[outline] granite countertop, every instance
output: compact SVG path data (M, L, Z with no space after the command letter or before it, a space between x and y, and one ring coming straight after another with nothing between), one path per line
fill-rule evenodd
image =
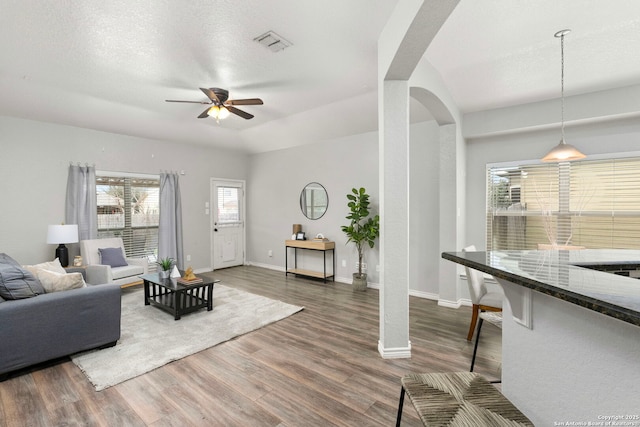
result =
M611 270L611 266L618 266L622 269L633 269L640 268L640 250L631 250L586 249L570 251L553 250L466 252L442 252L443 258L511 282L635 325L640 326L640 280L597 270Z

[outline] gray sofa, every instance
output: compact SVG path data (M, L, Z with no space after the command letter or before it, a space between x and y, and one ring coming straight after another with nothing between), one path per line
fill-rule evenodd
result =
M121 288L115 285L100 285L49 293L45 293L42 287L38 288L38 279L5 254L0 254L0 286L4 286L4 299L0 294L0 380L6 378L6 373L35 364L90 349L115 345L120 336L121 302ZM6 298L8 292L17 299Z

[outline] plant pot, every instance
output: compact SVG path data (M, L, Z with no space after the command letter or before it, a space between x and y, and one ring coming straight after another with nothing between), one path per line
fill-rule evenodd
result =
M352 285L354 291L365 291L367 288L367 274L365 273L361 274L357 273L353 273Z
M165 279L169 278L170 274L170 270L161 270L160 269L159 274L160 279Z

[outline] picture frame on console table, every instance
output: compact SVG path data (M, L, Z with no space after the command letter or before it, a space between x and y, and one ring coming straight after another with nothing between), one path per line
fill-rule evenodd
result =
M306 240L305 236L305 232L300 231L296 233L296 236L295 240Z

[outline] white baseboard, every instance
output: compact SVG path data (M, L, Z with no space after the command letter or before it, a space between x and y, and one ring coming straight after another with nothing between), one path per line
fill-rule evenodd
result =
M438 294L412 290L410 288L409 293L409 295L431 300L436 300L436 302L439 298Z
M246 262L246 265L259 267L277 271L283 272L285 271L284 267L277 265L266 264L262 263L250 262Z
M411 342L408 343L408 347L392 348L384 348L381 342L379 340L378 345L378 350L380 355L385 359L411 358Z
M409 289L409 295L431 300L437 301L439 306L458 309L462 306L472 306L470 299L462 299L455 301L441 300L438 294L434 293L413 290ZM246 265L254 266L283 272L286 270L281 266L254 262L247 262ZM352 277L342 277L338 276L334 279L337 282L350 285L352 284ZM380 290L380 284L376 282L369 282L367 288ZM203 271L196 271L196 273L210 271L210 270L203 269Z

